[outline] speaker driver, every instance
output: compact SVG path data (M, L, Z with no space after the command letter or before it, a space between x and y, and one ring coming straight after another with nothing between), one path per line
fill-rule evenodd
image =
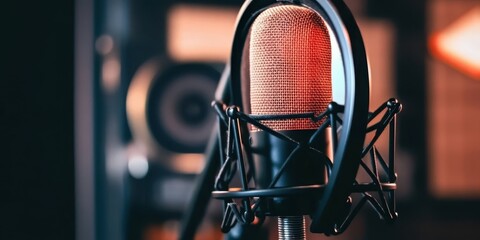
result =
M167 70L162 74L158 75L154 81L147 99L147 121L154 137L162 146L173 152L188 153L198 153L203 152L215 119L213 112L210 107L210 103L214 97L214 94L220 73L210 66L205 64L194 63L177 65Z
M215 120L215 116L210 107L220 74L212 64L202 63L174 63L157 59L151 59L140 66L134 75L128 90L126 107L129 126L132 134L136 151L146 155L148 159L158 160L168 167L179 172L198 172L203 164L203 152Z

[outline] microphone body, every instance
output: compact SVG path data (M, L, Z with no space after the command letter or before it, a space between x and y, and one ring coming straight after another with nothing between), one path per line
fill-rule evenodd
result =
M328 29L319 15L313 11L305 7L290 5L280 5L266 10L259 15L252 25L249 48L250 100L251 115L274 115L308 113L320 114L326 110L328 105L332 100L331 75L331 49ZM254 158L257 171L256 182L261 188L274 187L286 187L325 184L326 180L325 168L322 162L323 156L312 147L324 153L328 148L328 139L323 139L312 146L307 146L310 138L322 122L315 122L307 118L267 120L261 122L267 126L291 138L300 144L300 149L296 150L297 144L284 141L266 132L252 127L250 134L252 138L252 146L256 151ZM314 199L307 199L299 195L298 197L276 197L268 204L269 214L276 216L293 216L310 214L313 210ZM270 186L274 176L280 171L286 160L292 154L293 158L276 183Z

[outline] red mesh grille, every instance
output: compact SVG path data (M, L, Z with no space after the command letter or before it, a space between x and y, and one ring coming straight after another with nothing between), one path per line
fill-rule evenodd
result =
M263 115L268 114L286 114L312 112L318 114L324 111L332 99L331 74L331 46L327 27L320 16L308 8L290 5L272 7L261 13L252 25L249 57L250 65L250 91L251 113ZM308 119L285 120L265 121L263 123L275 130L293 130L314 129L319 127L320 123L313 123Z

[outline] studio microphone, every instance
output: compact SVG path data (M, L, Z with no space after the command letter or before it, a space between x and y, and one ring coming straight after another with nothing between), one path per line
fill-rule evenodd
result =
M331 72L332 58L330 38L327 26L321 17L309 8L293 5L279 5L263 11L254 21L251 28L249 47L249 89L241 89L246 93L243 99L248 102L252 116L292 116L308 112L316 117L326 110L328 105L332 100L332 81ZM324 121L314 121L309 118L289 118L259 121L264 125L290 138L300 145L285 141L252 125L250 132L256 168L256 184L261 188L269 188L303 186L326 184L326 178L323 154L327 154L331 149L329 136L326 129L317 141L309 145L308 141ZM301 195L290 197L274 197L268 204L269 216L278 216L279 238L302 239L306 236L303 216L313 213L315 201L311 198ZM291 162L285 167L280 178L274 179L292 153Z
M214 181L214 189L211 193L212 197L223 201L223 218L220 228L226 234L239 223L249 232L258 230L267 216L278 217L279 239L306 239L305 216L309 215L311 219L310 232L334 235L344 232L361 207L369 203L384 220L391 221L396 219L395 195L396 179L394 160L396 115L401 109L401 104L393 97L372 112L368 112L369 104L369 76L365 50L361 35L353 16L342 0L314 1L304 0L288 1L266 0L250 0L245 2L240 11L232 46L231 57L218 86L215 100L212 105L218 116L218 124L207 152L207 166L198 188L200 193L210 181ZM332 88L337 83L332 80L332 64L342 64L344 95L341 106L333 101ZM386 128L389 135L389 148L387 158L382 157L381 153L374 145ZM340 50L341 63L332 63L332 46ZM356 175L360 168L369 175L369 182L357 180ZM193 217L187 219L183 233L187 233L195 226ZM206 199L207 194L198 194L199 202ZM353 194L359 195L359 202L351 200ZM233 239L253 239L247 235ZM190 216L197 216L192 210ZM384 172L388 177L382 178Z

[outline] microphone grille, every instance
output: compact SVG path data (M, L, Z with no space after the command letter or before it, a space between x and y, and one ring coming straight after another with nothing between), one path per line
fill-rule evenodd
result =
M250 105L252 114L266 115L277 114L288 114L314 112L316 115L324 111L332 100L331 73L331 48L328 30L322 18L310 8L292 5L280 5L268 9L262 12L252 24L249 53L250 73ZM308 119L290 119L288 120L263 121L264 124L277 131L282 130L296 130L315 129L319 127L321 123L314 123Z

